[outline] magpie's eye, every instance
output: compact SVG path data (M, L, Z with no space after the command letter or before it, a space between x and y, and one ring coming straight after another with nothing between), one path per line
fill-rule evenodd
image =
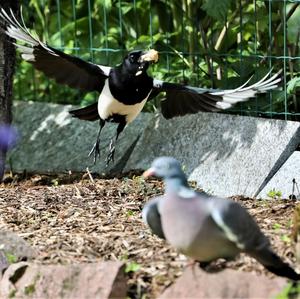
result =
M129 57L130 61L133 62L135 61L135 57L132 53Z

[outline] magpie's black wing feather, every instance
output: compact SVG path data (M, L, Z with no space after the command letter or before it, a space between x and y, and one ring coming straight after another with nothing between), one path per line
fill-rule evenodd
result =
M14 17L12 10L8 13L3 9L0 10L0 18L6 22L7 24L5 31L8 36L15 39L20 42L24 43L24 45L16 44L22 55L23 59L33 64L35 68L43 72L51 78L55 79L58 83L65 84L73 88L77 88L86 91L101 91L104 85L104 82L108 75L110 68L87 62L79 58L66 54L43 43L37 38L33 36L25 26L23 21L23 25Z
M60 51L48 46L47 47L50 51L44 50L46 49L39 45L34 48L33 54L35 61L30 61L35 67L37 69L43 72L51 78L55 79L55 81L61 84L65 84L73 88L77 88L88 92L91 91L97 91L101 92L104 86L104 82L107 77L98 65L83 61L82 59L68 55Z
M83 108L78 109L69 111L69 112L73 117L78 118L82 120L93 121L100 119L97 108L98 104L96 103L94 103L90 105Z
M197 93L188 91L184 89L182 90L168 90L166 93L166 99L161 102L161 107L163 116L168 119L177 116L182 116L188 114L192 114L196 113L200 111L207 112L211 112L221 110L214 106L217 101L217 99L221 101L222 100L220 97L216 97L211 103L211 100L206 93Z
M250 98L255 96L258 93L262 93L272 89L276 88L281 79L279 76L279 72L269 78L270 73L266 74L263 78L254 84L249 86L246 86L250 79L243 85L235 89L225 90L217 90L200 88L165 82L154 79L153 84L153 88L149 98L150 99L154 98L159 92L165 92L166 94L165 98L161 103L161 108L163 116L168 119L177 116L183 116L183 115L196 113L200 111L209 112L213 112L231 108L235 103L246 101Z

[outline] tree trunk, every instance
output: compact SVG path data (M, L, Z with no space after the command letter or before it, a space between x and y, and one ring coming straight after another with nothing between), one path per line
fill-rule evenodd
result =
M15 50L13 45L8 41L8 37L0 30L0 124L10 124L12 120L12 97L13 77L15 62ZM18 0L1 0L1 5L5 10L12 9L16 13L18 9ZM2 180L4 173L5 165L6 149L0 149L0 181ZM0 23L0 25L3 29L4 24Z

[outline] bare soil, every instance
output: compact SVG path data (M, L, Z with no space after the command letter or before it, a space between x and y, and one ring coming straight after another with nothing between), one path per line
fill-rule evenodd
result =
M5 181L0 187L0 229L13 231L26 240L39 252L35 262L45 264L64 264L88 262L90 263L102 260L123 260L127 265L127 274L129 278L129 290L128 297L133 298L152 298L157 296L179 276L190 261L182 255L178 253L162 240L153 235L142 221L141 214L142 207L150 198L163 192L163 183L155 179L145 181L137 173L118 178L92 178L87 174L39 175L34 175L7 177ZM296 202L291 200L257 200L237 196L232 198L244 205L256 219L265 234L269 236L276 252L288 262L295 265L295 244L291 235L293 223L293 215ZM242 254L238 259L227 264L228 267L256 273L266 273L271 276L264 268L253 259Z

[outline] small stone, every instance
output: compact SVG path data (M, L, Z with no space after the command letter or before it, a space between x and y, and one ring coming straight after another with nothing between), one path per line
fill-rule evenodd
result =
M0 234L0 249L5 255L10 263L20 261L30 260L34 258L36 256L36 252L24 239L20 237L16 234L12 232L6 231L1 231Z
M121 262L114 262L108 261L103 263L85 264L63 265L43 265L20 263L12 265L7 269L0 283L0 298L8 298L13 296L15 298L70 298L82 298L80 299L91 298L107 299L116 298L125 298L127 291L127 285L124 272L124 264Z
M5 272L4 273L0 282L0 297L3 298L11 298L11 295L16 293L16 285L19 279L21 279L25 272L28 266L28 263L24 262L18 262L20 263L15 263L9 266Z
M0 280L5 270L8 268L9 264L8 260L4 252L0 250Z
M159 296L160 299L175 298L254 298L275 298L287 284L287 280L281 277L277 277L272 279L262 275L255 275L255 274L228 269L215 273L208 273L203 271L196 266L193 266L186 269L181 277L177 280Z

